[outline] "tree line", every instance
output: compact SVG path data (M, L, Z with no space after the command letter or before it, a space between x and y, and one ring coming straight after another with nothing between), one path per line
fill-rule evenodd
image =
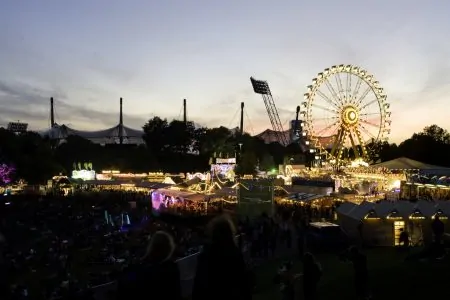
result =
M237 156L239 161L237 173L253 173L256 169L267 171L277 168L281 163L308 164L308 153L303 153L298 144L294 144L284 147L277 143L266 144L260 139L245 133L241 135L238 130L222 127L208 128L204 127L196 128L193 123L176 120L170 121L154 116L143 127L145 145L110 145L102 146L78 136L70 136L62 142L53 140L34 132L16 134L0 127L0 164L14 165L16 179L20 178L29 183L44 183L53 176L59 174L70 175L74 164L81 162L90 162L95 170L119 170L123 172L154 172L158 171L174 173L183 172L202 172L209 169L214 157L229 158ZM450 158L447 154L450 149L450 135L445 129L433 124L419 133L415 133L408 139L397 145L386 142L371 144L371 161L380 162L403 156L427 163L450 167Z

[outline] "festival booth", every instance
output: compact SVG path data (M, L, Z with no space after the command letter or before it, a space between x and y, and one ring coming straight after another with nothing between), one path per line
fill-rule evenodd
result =
M429 243L432 239L431 223L435 215L439 215L446 227L446 231L450 230L448 219L450 216L450 205L444 202L435 203L433 202L420 201L416 203L405 201L392 202L388 201L383 201L375 203L364 201L360 205L348 202L343 203L337 210L338 222L342 228L351 239L362 239L367 245L376 246L395 246L399 244L399 237L402 229L409 233L411 244L413 246Z
M394 174L403 174L404 176L401 183L400 192L400 198L407 199L428 199L437 200L450 199L450 180L446 180L450 173L450 168L428 164L424 163L404 157L401 157L396 159L373 165L372 167L375 168L385 169Z
M187 210L192 212L197 211L202 211L208 209L205 200L205 195L177 189L165 188L167 189L160 189L153 191L151 195L152 207L154 211L169 210L176 212L179 208L185 211Z

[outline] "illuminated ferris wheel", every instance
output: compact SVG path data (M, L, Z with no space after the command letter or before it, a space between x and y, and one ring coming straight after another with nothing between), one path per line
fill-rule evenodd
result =
M364 69L351 65L338 65L324 70L313 79L313 84L307 87L308 91L304 96L305 100L302 104L306 108L303 112L305 120L308 137L312 145L316 150L318 155L324 156L329 161L333 163L357 159L361 159L367 161L369 148L377 142L386 140L390 132L390 114L386 96L378 81Z

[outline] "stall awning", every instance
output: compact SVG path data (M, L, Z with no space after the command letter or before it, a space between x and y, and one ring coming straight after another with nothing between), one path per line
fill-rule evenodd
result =
M417 170L423 173L438 175L450 175L450 168L439 166L428 164L421 162L405 157L401 157L392 160L372 165L371 167L378 168L385 168L391 170L403 170L408 171Z

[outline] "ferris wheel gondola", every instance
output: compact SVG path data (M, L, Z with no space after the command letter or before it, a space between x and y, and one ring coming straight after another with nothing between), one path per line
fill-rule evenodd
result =
M330 162L335 163L357 159L368 161L370 147L380 141L386 140L390 132L389 127L391 123L390 119L389 104L382 88L372 75L362 68L351 65L338 65L324 70L313 79L313 84L307 87L307 92L304 96L304 115L308 137L316 150Z

